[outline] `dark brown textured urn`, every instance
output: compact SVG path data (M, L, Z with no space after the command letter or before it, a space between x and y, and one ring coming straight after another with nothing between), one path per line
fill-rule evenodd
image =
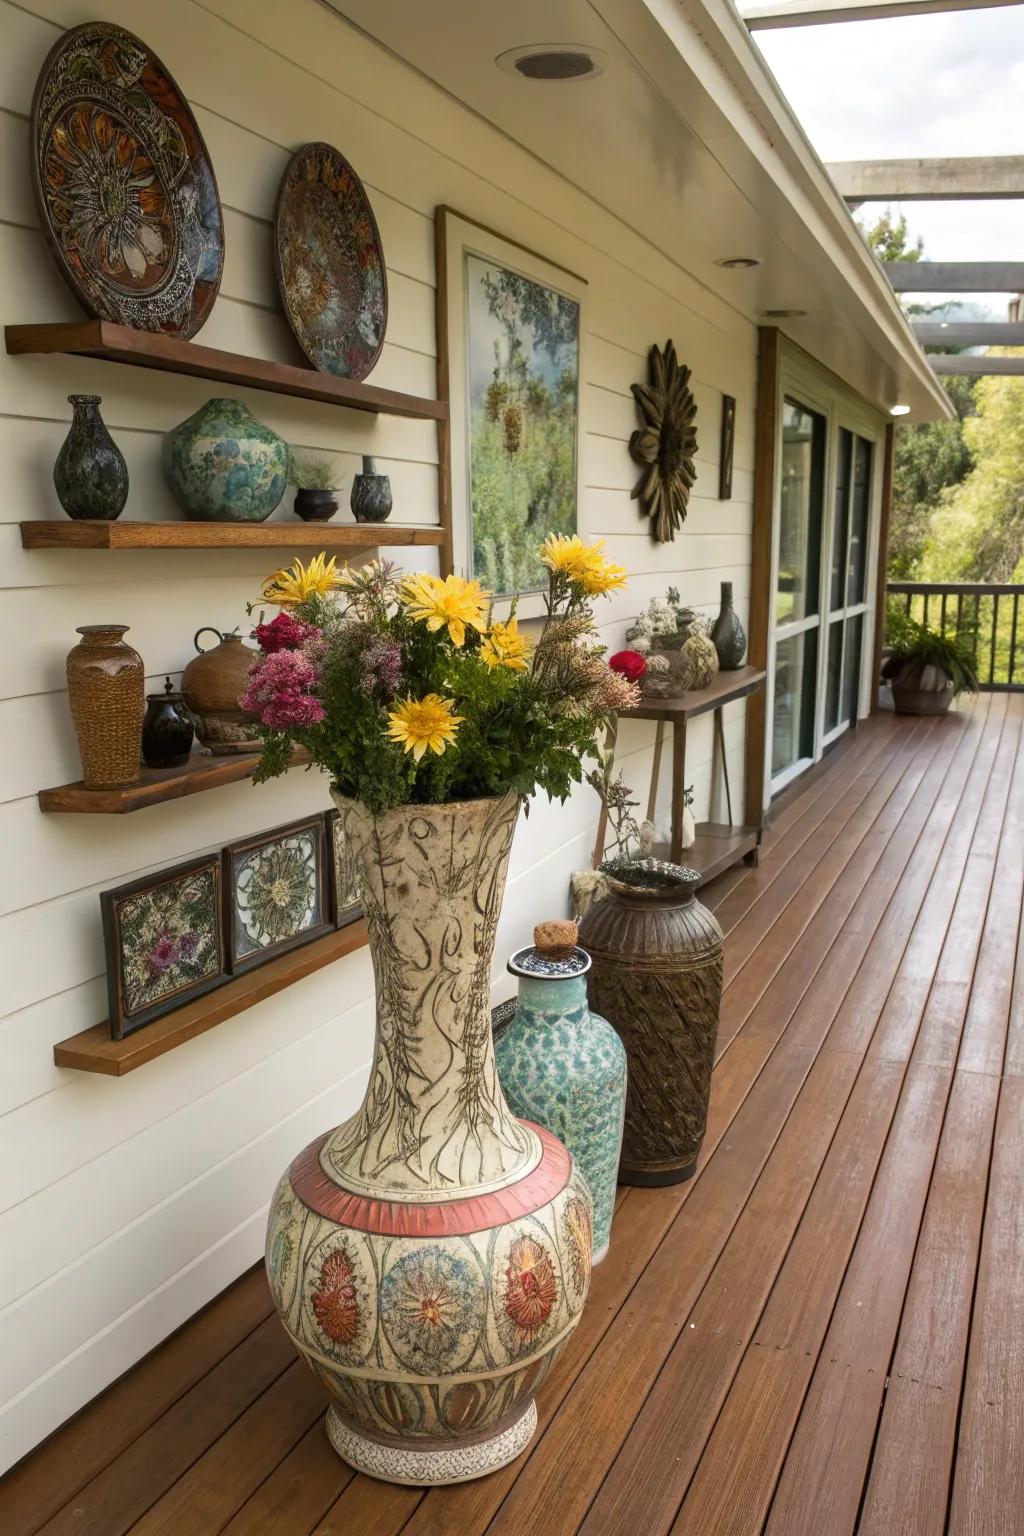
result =
M705 1132L722 985L722 932L713 915L695 899L700 877L697 871L651 859L604 866L611 894L590 908L580 927L579 942L593 958L587 989L591 1009L606 1017L622 1038L628 1057L628 1082L620 1177L624 1183L646 1185L677 1183L693 1175Z

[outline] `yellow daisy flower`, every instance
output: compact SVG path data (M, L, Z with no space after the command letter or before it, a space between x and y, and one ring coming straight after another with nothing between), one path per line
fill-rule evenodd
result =
M424 623L432 633L446 627L453 644L460 649L464 644L467 625L483 634L486 630L487 603L491 594L481 589L479 582L466 580L456 575L450 575L443 579L427 573L420 573L405 579L401 596L413 619Z
M279 570L264 584L263 599L285 608L297 606L305 602L313 595L326 596L333 590L342 585L342 577L338 572L335 558L328 559L323 551L311 559L306 567L297 556L291 567Z
M495 622L481 645L480 656L489 668L502 667L518 671L525 670L532 643L529 637L519 634L517 618L512 617L505 623Z
M412 753L418 763L428 748L437 755L441 755L447 746L454 743L457 727L464 719L453 713L454 700L443 698L432 692L420 700L406 699L400 702L388 716L390 738L402 744L404 751Z
M581 585L589 595L598 595L625 587L627 574L625 568L608 561L604 554L604 540L599 540L588 546L577 536L549 534L540 548L540 559L552 570L563 574L570 580Z

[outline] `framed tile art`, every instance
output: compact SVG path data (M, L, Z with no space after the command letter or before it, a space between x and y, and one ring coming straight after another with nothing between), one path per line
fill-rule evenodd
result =
M332 863L335 921L335 926L340 929L362 915L356 863L345 836L340 814L336 809L326 812L328 856Z
M107 968L111 1036L117 1040L227 981L221 917L221 855L213 853L101 893L100 900Z
M236 975L333 930L332 876L327 855L327 829L323 812L318 814L245 839L226 847L223 852L224 926L228 969Z

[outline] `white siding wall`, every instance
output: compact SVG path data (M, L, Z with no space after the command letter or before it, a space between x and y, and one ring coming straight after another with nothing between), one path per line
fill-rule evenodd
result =
M79 773L63 688L64 658L79 623L128 622L153 686L183 667L199 625L238 625L268 563L258 552L23 552L17 520L60 516L50 467L68 427L70 391L96 391L133 476L127 517L157 519L176 515L159 470L160 435L217 391L200 382L78 358L0 358L1 536L5 593L0 613L0 837L5 869L0 916L0 1467L16 1459L259 1257L266 1203L279 1170L306 1141L357 1106L372 1039L372 973L365 951L323 971L121 1081L55 1069L52 1044L105 1016L98 890L328 804L324 782L300 772L258 789L242 784L119 819L43 816L34 792ZM201 341L276 359L294 355L273 287L270 218L286 157L305 140L336 143L363 176L381 228L392 298L387 342L372 382L430 395L434 384L432 208L443 201L588 277L584 534L607 536L610 553L636 573L629 592L605 606L607 641L618 645L630 616L674 580L687 600L713 613L721 578L731 578L745 620L749 579L756 334L754 328L588 199L310 0L210 0L205 4L105 0L100 13L137 31L162 57L193 104L215 166L225 210L227 256L222 290ZM78 313L41 236L28 186L28 117L35 75L61 28L94 18L94 0L0 1L0 263L4 323L55 320ZM699 479L683 535L667 547L650 542L628 496L636 474L625 446L635 418L628 385L644 374L646 348L670 335L694 372L700 411ZM433 427L254 393L246 403L290 441L343 455L347 486L361 451L373 451L393 480L398 519L436 522L436 445ZM537 802L517 833L495 977L495 1000L509 993L501 957L564 903L569 871L588 862L597 808L589 790L562 807ZM738 397L733 501L716 500L721 391ZM711 728L708 716L691 730L690 765L699 816L708 813ZM653 726L633 724L620 732L630 778L645 793ZM734 802L742 806L742 706L726 716Z

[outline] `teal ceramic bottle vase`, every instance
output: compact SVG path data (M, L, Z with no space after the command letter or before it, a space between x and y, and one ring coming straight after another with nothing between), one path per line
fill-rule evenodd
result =
M627 1071L625 1050L613 1027L588 1008L586 978L592 961L576 944L577 925L559 921L537 925L534 946L516 952L508 962L509 971L519 979L516 1013L495 1044L499 1078L508 1103L516 1115L540 1124L559 1138L572 1153L589 1186L593 1201L593 1264L601 1262L609 1245L624 1119Z
M289 466L288 444L235 399L213 399L165 436L163 456L164 472L174 497L188 520L243 522L262 522L273 512L284 496Z

